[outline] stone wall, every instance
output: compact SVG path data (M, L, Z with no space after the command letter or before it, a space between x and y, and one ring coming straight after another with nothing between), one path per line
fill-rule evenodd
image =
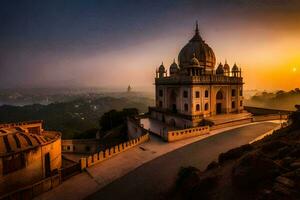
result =
M210 130L209 127L210 126L201 126L203 127L198 127L186 129L179 130L173 131L169 131L167 137L168 138L164 138L166 141L171 142L187 138L203 135L208 134Z
M91 166L101 162L110 158L133 147L134 147L144 142L149 140L149 135L148 133L135 139L133 139L128 141L112 147L103 151L101 151L90 156L81 158L80 162L81 164L81 169L84 169Z
M57 186L61 183L61 178L60 174L58 174L56 175L43 180L36 183L19 189L7 194L0 196L0 199L5 200L9 200L13 199L15 200L32 199L37 196L52 189Z
M292 112L293 111L284 110L272 109L262 108L256 107L246 106L243 108L254 115L264 115L277 114L281 113L282 114L291 114Z
M136 118L138 119L128 117L127 120L127 125L128 135L129 139L132 139L137 138L143 135L145 132L143 127L141 127L140 120L140 119Z
M253 119L254 122L264 121L275 120L286 120L288 119L288 115L286 114L280 114L282 115L276 114L272 114L268 115L264 115L254 116Z
M50 167L51 173L56 173L61 167L61 141L60 136L55 140L50 142L32 149L25 150L21 152L14 155L4 156L0 158L0 196L7 193L18 189L42 180L42 179L46 178L45 161L45 155L49 153L50 157ZM3 174L3 165L4 159L10 159L16 155L24 156L25 162L26 163L24 167L18 170L11 172L7 174ZM47 132L48 135L52 132Z
M245 118L247 119L243 119L229 122L219 124L215 125L210 128L211 130L215 130L217 129L230 127L244 124L250 123L254 120L251 118Z
M65 153L93 153L99 151L100 145L100 141L96 139L72 139L70 140L62 140L62 152Z

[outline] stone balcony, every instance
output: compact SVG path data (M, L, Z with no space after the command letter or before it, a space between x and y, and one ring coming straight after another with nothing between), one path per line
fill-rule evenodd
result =
M241 77L224 76L218 75L202 75L200 76L171 76L160 78L156 78L155 80L155 84L161 85L165 85L192 84L204 84L202 85L211 84L219 84L228 85L243 84L243 78Z

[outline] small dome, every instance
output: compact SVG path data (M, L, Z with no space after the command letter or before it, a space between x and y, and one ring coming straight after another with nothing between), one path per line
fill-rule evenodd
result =
M235 72L239 71L238 66L236 64L236 62L232 68L232 71Z
M165 68L163 64L163 62L159 67L159 72L165 72Z
M174 74L178 72L179 70L179 68L175 61L175 58L173 62L170 66L170 70L169 68L170 74Z
M217 68L216 73L217 74L224 74L224 69L222 63L220 63Z
M230 67L225 59L225 63L223 69L224 67L224 71L230 71Z
M195 54L193 54L193 57L190 61L190 65L194 67L200 67L200 64L198 60L195 56Z

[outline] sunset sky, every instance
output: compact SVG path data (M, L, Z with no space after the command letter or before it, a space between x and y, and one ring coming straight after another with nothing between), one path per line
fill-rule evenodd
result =
M201 36L214 50L218 62L223 62L226 58L231 67L235 62L242 68L245 84L245 89L276 90L280 89L289 90L300 86L300 0L207 0L181 1L175 0L163 1L140 1L126 0L118 1L110 0L106 1L96 0L51 0L47 1L31 0L18 1L10 0L3 0L0 4L0 88L27 87L83 87L87 86L106 87L126 87L129 83L135 88L151 88L155 74L155 69L163 62L168 67L179 52L192 36L194 32L195 21L198 20Z

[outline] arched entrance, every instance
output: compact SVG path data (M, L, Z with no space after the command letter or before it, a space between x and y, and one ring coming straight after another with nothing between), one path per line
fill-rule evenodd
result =
M176 102L177 96L176 92L173 88L173 90L171 90L169 98L169 109L173 111L173 112L177 112L177 106Z
M221 114L223 111L223 107L222 105L224 98L223 92L220 90L219 90L216 95L216 114Z
M176 127L176 123L174 119L170 119L169 121L169 125L172 127Z

